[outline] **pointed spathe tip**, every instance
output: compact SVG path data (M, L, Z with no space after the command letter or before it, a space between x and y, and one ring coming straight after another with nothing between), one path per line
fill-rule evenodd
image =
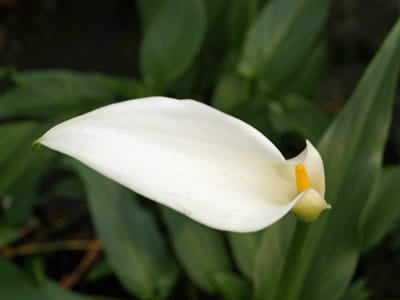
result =
M41 148L42 144L42 137L41 137L37 139L32 143L31 147L33 151L39 150Z

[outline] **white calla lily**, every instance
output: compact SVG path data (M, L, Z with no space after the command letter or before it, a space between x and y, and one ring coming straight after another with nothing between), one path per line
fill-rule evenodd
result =
M310 221L316 218L322 210L329 207L324 200L325 186L323 163L317 150L307 141L306 149L297 157L291 160L286 160L277 148L264 136L254 128L239 120L206 105L192 100L179 100L162 97L151 97L112 104L66 121L51 129L37 141L50 148L71 156L119 183L153 200L170 207L201 223L217 229L240 232L246 232L259 230L277 221L292 209L304 220Z

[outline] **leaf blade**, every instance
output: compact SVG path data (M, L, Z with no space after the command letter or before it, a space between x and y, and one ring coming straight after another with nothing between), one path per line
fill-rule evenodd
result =
M71 162L73 167L81 177L89 193L89 208L97 231L103 243L105 252L111 267L125 288L142 299L162 299L166 298L176 279L177 272L174 262L170 260L163 240L150 214L139 206L129 191L75 161Z
M163 6L153 20L145 34L140 50L140 66L146 82L153 86L158 90L163 90L186 71L193 61L200 49L206 28L205 11L203 4L200 0L190 0L186 1L174 0L170 0L165 2Z
M164 221L166 225L176 254L188 276L201 288L211 293L215 292L216 288L213 282L213 275L222 272L229 272L230 268L230 261L220 232L211 229L191 220L188 218L175 212L168 208L163 207L161 211Z

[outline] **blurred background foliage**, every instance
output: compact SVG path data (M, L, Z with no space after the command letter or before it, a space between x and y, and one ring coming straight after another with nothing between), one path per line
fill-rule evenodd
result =
M400 112L398 76L400 65L400 2L396 0L126 0L79 1L75 0L0 0L0 295L1 299L55 299L59 300L110 299L325 299L329 300L400 299ZM262 131L289 157L301 151L307 138L317 145L325 161L328 187L327 198L334 208L310 226L298 223L292 214L263 231L249 234L237 234L214 231L142 198L74 161L45 149L31 149L32 142L51 126L70 117L112 102L151 95L165 95L199 100L240 118Z

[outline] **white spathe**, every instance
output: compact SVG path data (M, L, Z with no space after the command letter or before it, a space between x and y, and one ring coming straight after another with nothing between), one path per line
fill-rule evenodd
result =
M50 148L68 155L82 162L95 170L134 191L178 211L199 222L217 229L240 232L256 231L265 227L280 219L296 205L303 193L298 194L294 169L294 165L303 163L307 170L312 187L323 197L325 192L324 170L321 158L316 149L307 141L307 147L297 158L287 161L276 147L261 133L242 121L201 103L191 100L179 100L163 97L141 98L109 105L66 121L50 129L38 142Z

